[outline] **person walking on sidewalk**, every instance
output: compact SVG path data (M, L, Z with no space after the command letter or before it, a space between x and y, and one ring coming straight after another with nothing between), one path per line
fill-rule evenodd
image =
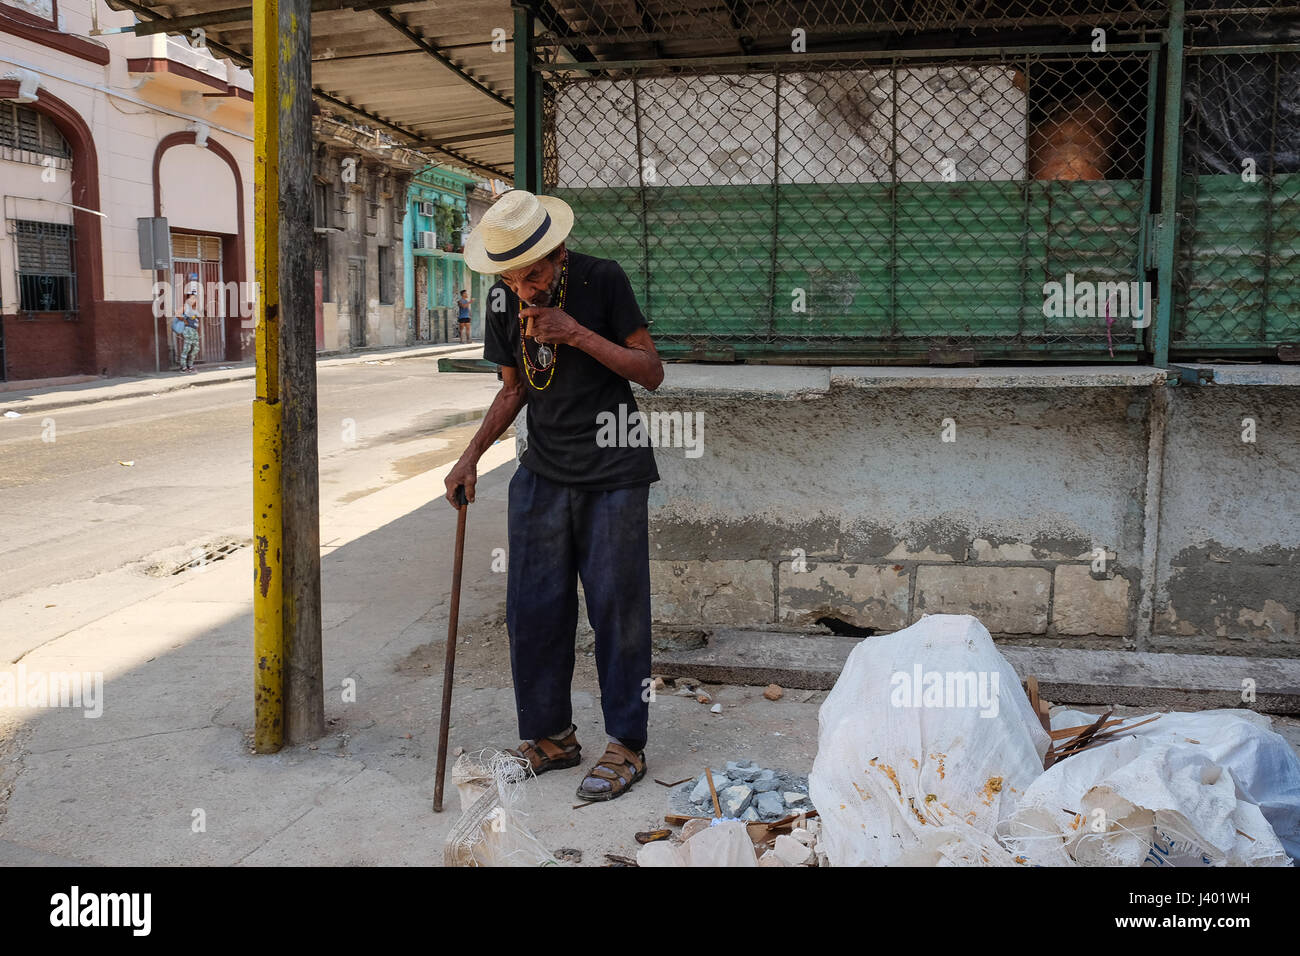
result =
M180 356L180 371L191 373L195 372L194 364L199 352L199 321L201 314L198 305L198 298L196 293L192 291L186 295L181 317L183 325L182 336L182 346Z
M648 487L659 478L652 448L638 439L609 441L608 421L638 421L630 381L654 391L663 381L663 367L624 269L616 262L580 254L565 248L574 213L562 200L513 189L502 194L469 237L464 256L471 270L500 277L487 295L484 358L501 366L502 386L468 448L446 478L447 499L454 504L457 485L473 502L478 460L527 405L527 444L509 486L507 624L521 744L514 753L528 760L535 773L576 766L582 758L570 707L577 620L577 580L581 579L592 624L607 747L579 785L576 796L592 802L617 798L645 775L651 655L648 514Z
M466 343L471 343L471 315L470 308L473 301L468 295L468 290L461 289L457 300L460 341Z

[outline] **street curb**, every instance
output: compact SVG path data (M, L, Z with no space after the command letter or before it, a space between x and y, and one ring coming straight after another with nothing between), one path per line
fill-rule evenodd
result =
M109 402L155 395L168 392L251 379L256 376L256 365L246 365L232 370L228 375L198 379L181 378L157 380L157 386L115 395L102 396L96 394L97 389L90 389L61 398L55 398L53 393L50 401L45 401L45 394L14 398L0 391L0 411L11 410L24 414L48 411L87 404ZM400 354L392 354L380 349L357 352L318 355L317 365L333 366L359 364L378 360L397 361L407 359L447 356L482 348L482 343L465 345L434 346L418 351L404 351ZM141 383L151 381L144 378Z

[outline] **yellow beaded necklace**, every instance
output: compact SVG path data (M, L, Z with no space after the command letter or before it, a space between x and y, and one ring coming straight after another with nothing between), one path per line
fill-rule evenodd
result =
M525 333L526 324L522 314L524 304L521 298L519 302L519 312L521 351L527 379L534 389L540 391L545 390L553 380L558 361L559 343L555 345L550 362L543 362L543 350L550 352L551 347L544 343L539 343L537 348L538 363L535 367L529 355ZM555 303L553 307L563 309L567 282L567 251L562 264ZM533 377L534 372L540 372L549 368L549 374L544 385L537 385Z

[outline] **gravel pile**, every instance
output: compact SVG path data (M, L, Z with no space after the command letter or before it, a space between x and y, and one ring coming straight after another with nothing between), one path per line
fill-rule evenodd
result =
M809 799L807 777L772 768L764 768L750 761L740 762L730 761L722 768L711 768L723 817L740 819L749 822L773 822L798 813L815 809ZM691 816L712 816L714 812L707 776L702 772L695 780L682 784L669 793L670 812Z

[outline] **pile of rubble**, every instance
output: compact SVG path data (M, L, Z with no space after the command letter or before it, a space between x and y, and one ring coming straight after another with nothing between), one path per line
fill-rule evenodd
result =
M638 835L638 842L646 842L638 852L635 862L639 867L711 867L715 866L774 867L829 866L826 854L819 845L822 829L814 811L808 814L791 817L770 823L746 822L732 818L683 818L670 814L669 822L682 822L681 830L674 836L669 829Z
M714 816L713 793L718 797L717 810L721 816L752 822L772 822L793 814L806 813L814 808L809 799L807 777L759 766L751 761L739 762L726 762L724 769L711 769L713 789L706 773L674 790L670 797L670 805L674 811L688 815Z
M819 845L822 828L808 793L808 778L777 769L764 768L751 761L729 761L722 770L706 769L698 778L679 782L669 795L668 824L682 827L678 833L666 828L637 834L637 841L643 845L634 862L639 866L828 866L827 856Z

